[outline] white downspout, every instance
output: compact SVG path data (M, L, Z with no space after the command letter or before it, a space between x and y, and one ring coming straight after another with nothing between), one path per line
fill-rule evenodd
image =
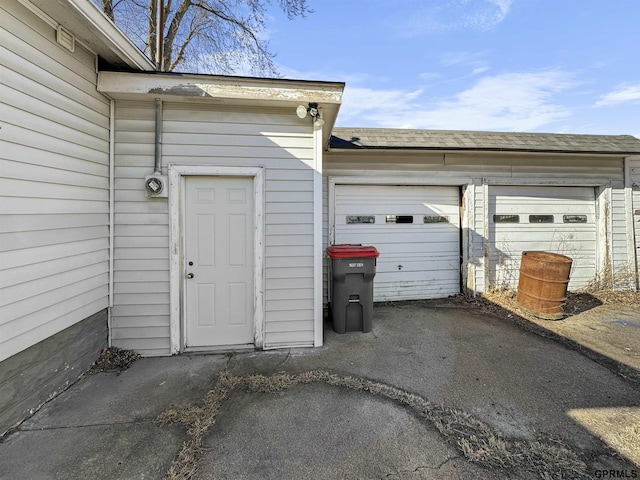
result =
M109 284L108 289L109 293L108 312L108 346L112 346L111 310L114 305L114 220L115 214L114 210L115 204L115 100L110 99L109 136L109 268Z

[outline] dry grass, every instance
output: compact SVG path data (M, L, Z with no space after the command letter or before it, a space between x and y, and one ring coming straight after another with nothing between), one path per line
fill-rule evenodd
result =
M565 318L574 316L602 305L640 305L640 291L617 291L604 289L596 290L572 292L567 292L567 300L564 307ZM529 319L532 315L519 307L516 299L517 291L501 289L484 292L478 297L468 301L486 312L504 317L509 314L515 314Z
M189 437L176 457L166 475L164 480L184 480L193 478L198 470L198 464L203 452L204 437L215 423L219 409L232 392L237 389L252 392L275 393L299 384L323 383L337 387L366 392L390 399L409 408L418 416L432 425L471 462L487 468L498 468L505 472L531 472L543 478L554 479L586 478L586 465L577 454L558 442L546 440L528 441L507 438L484 422L464 412L434 404L419 396L385 384L351 376L344 377L324 371L312 371L299 374L277 374L269 376L259 375L236 376L226 371L220 374L214 388L206 394L201 405L169 410L159 416L156 421L162 425L179 423L186 426Z
M99 357L91 368L87 373L89 374L93 374L105 372L120 372L129 368L134 361L140 358L140 356L137 352L130 350L126 350L115 347L110 347L102 350Z
M640 305L640 291L625 291L603 290L586 292L599 300L604 304L615 304Z

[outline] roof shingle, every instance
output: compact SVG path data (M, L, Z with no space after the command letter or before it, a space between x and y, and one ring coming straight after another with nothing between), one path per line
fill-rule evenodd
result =
M605 154L640 154L640 139L629 135L593 135L537 133L432 130L391 129L376 128L335 128L330 139L330 148L360 149L445 150L517 151Z

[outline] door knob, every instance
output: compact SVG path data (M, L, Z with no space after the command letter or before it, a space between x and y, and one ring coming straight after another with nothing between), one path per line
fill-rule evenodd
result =
M190 279L194 278L194 274L193 273L189 273L186 275L188 279Z

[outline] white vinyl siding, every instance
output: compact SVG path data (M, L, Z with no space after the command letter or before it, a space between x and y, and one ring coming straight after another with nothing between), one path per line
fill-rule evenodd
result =
M292 345L314 345L313 259L314 232L313 217L313 136L310 125L287 110L252 110L240 111L236 108L187 104L165 103L163 107L162 162L165 175L169 164L265 167L264 215L265 219L265 348ZM116 155L115 302L112 314L112 338L115 346L133 348L145 355L165 355L170 353L169 284L169 220L167 199L147 199L143 188L144 176L153 173L155 104L118 101L116 105Z
M328 272L329 268L329 259L326 253L326 249L328 248L330 239L329 224L329 208L328 177L323 176L322 181L322 232L323 272L322 281L323 295L323 305L328 305L328 288L329 276Z
M489 225L485 225L485 217L488 218L489 198L486 194L496 182L507 186L511 180L514 185L529 184L584 185L600 187L601 192L596 200L597 204L610 197L611 201L606 218L597 219L603 234L608 237L599 254L598 269L604 268L606 254L609 253L609 261L619 268L627 259L627 237L623 222L625 209L623 182L624 178L623 159L593 155L526 154L522 155L507 153L461 153L346 151L333 150L325 153L323 175L334 178L336 183L340 183L340 177L354 177L383 179L387 184L409 184L413 181L423 184L444 185L474 185L473 212L470 216L469 231L461 232L469 238L468 251L469 273L472 277L466 284L472 286L470 293L479 293L486 289L485 279L490 271L484 261ZM333 242L332 232L327 232L327 243ZM637 161L632 172L640 171ZM640 223L635 215L636 224ZM639 196L635 190L635 199Z
M25 349L107 307L108 298L109 142L109 103L96 89L95 56L77 45L73 54L55 43L55 30L17 2L3 2L0 8L0 120L2 126L0 141L0 266L0 361Z

